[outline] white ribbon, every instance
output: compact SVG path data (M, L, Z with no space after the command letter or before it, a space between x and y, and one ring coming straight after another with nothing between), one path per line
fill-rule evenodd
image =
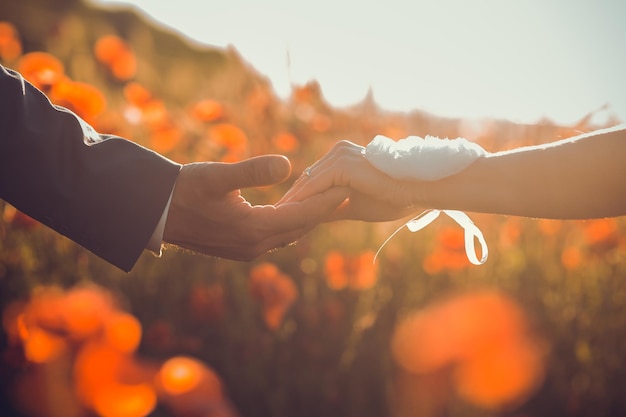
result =
M462 171L477 159L488 154L482 147L463 138L459 138L452 140L428 136L424 138L412 136L396 141L378 134L364 149L364 156L373 166L392 177L397 179L408 180L430 181L440 179ZM475 265L481 265L487 260L488 250L486 242L481 231L464 212L455 210L444 210L432 209L423 212L399 228L386 239L375 254L374 261L387 242L405 226L412 232L417 232L431 223L443 212L465 229L465 250L469 261ZM474 240L477 239L481 246L481 259L477 258Z
M434 209L424 211L394 231L383 243L375 254L374 263L378 256L384 246L405 226L413 233L423 229L439 217L440 213L443 212L464 228L465 246L466 255L469 261L475 265L481 265L485 263L488 257L488 247L481 231L464 212L455 210L443 210ZM477 239L481 247L481 259L477 257L474 240Z

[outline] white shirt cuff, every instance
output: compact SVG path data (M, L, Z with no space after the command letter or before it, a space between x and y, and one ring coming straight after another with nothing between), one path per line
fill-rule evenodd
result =
M169 197L168 201L165 207L158 223L151 237L145 248L153 252L158 256L161 256L162 247L164 230L169 209L173 194L173 189Z

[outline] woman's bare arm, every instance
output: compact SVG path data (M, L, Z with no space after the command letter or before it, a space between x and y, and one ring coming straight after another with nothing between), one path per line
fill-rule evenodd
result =
M382 221L398 219L425 208L454 209L466 211L545 218L568 219L596 218L626 215L626 125L589 133L544 145L519 148L508 151L492 153L479 159L461 172L436 181L404 181L392 178L373 167L363 156L363 147L343 140L310 168L309 175L303 175L283 197L283 201L299 201L335 186L348 187L352 190L350 197L333 215L331 219L354 219L370 221Z
M417 205L441 208L451 208L469 211L547 218L572 219L619 216L626 214L626 128L622 127L598 131L545 145L521 148L509 151L494 153L480 159L459 174L433 182L414 185L413 193L417 192Z

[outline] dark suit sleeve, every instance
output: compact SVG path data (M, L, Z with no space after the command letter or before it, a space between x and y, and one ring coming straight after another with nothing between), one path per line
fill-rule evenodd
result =
M119 137L98 134L85 122L68 110L51 104L47 97L15 72L0 66L0 197L25 213L83 246L102 258L126 271L131 269L144 249L166 205L181 166L132 142Z

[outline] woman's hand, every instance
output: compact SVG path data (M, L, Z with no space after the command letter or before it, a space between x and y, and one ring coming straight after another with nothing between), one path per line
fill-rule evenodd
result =
M328 220L348 219L370 221L387 221L399 219L407 216L417 211L412 202L419 201L414 198L419 189L418 182L401 181L392 178L373 167L364 156L364 148L349 141L340 141L323 157L306 170L282 198L278 203L297 202L302 202L320 193L325 192L334 187L346 187L350 189L350 194L347 200L332 213Z

